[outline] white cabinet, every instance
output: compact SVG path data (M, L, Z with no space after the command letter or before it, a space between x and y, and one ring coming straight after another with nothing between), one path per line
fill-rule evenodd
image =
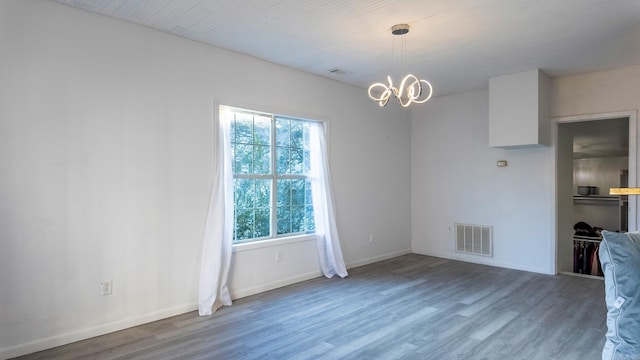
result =
M493 147L502 147L506 148L513 147L548 146L550 142L550 125L548 105L548 97L549 79L543 72L538 69L490 78L489 83L489 145Z

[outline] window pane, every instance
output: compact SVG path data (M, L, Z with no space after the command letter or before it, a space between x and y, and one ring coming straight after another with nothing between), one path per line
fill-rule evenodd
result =
M291 147L299 148L303 148L303 126L304 122L300 121L291 121Z
M312 205L313 204L312 193L311 181L309 180L305 180L305 204L310 205Z
M276 145L279 146L290 147L290 119L276 118Z
M315 227L313 216L313 208L311 202L311 184L309 180L303 179L278 179L277 182L277 227L277 231L278 235L288 234L303 233L313 231Z
M236 123L235 116L232 115L232 119L234 119L230 121L230 141L232 144L232 145L236 143ZM220 116L222 117L222 113Z
M295 206L305 205L305 179L297 179L291 181L291 204Z
M271 154L269 146L257 145L253 145L253 174L271 174Z
M255 211L255 228L254 237L263 237L270 236L270 208L257 208Z
M254 223L253 218L253 209L236 209L235 234L235 239L240 240L253 238L253 227Z
M271 145L271 118L262 116L254 116L254 132L253 143L261 145Z
M307 122L303 123L303 146L306 148L304 149L308 149L310 142L310 130L312 125L310 122Z
M236 114L235 131L235 142L239 143L248 144L252 144L253 132L253 121L252 116L245 114Z
M232 170L233 174L235 174L237 173L236 168L236 146L237 146L233 141L231 144L231 152L232 166Z
M289 148L281 147L276 148L276 157L277 155L276 164L277 168L276 173L281 175L285 174L289 174L290 162Z
M308 174L310 171L310 131L312 124L306 121L303 125L303 145L302 143L303 153L302 155L303 159L303 170L302 170L304 174Z
M253 173L253 168L252 164L253 156L253 145L236 144L234 152L235 156L233 169L235 174L249 174Z
M244 240L259 237L265 237L270 236L270 221L271 179L234 179L234 203L235 217L234 240Z
M315 231L315 221L314 217L313 206L308 204L305 208L305 228L308 232L312 232Z
M255 181L255 208L269 208L271 201L271 179L259 179Z
M290 174L301 175L305 174L304 170L304 156L302 148L290 148Z
M291 203L291 180L287 179L277 179L277 204L280 208L280 206L289 206Z
M251 179L234 179L234 209L249 209L254 207L255 186L254 185L255 180Z
M291 225L291 218L290 209L287 205L283 207L277 207L277 233L278 235L290 233Z
M304 224L305 214L305 210L304 206L291 206L291 232L294 233L304 232L305 230Z
M311 170L310 161L310 149L307 147L304 152L303 157L303 169L304 174L309 174Z

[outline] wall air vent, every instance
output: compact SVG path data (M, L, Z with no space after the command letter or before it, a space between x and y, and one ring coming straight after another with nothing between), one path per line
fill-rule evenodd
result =
M456 252L482 256L493 257L493 242L492 238L493 228L490 226L484 226L467 224L455 223L456 248Z

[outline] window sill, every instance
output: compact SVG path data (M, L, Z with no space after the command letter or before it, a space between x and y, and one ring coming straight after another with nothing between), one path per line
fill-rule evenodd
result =
M308 241L312 241L316 239L316 234L305 234L295 236L271 239L251 242L236 244L232 246L234 252L239 252L253 250L263 248L285 245L287 244L304 242Z

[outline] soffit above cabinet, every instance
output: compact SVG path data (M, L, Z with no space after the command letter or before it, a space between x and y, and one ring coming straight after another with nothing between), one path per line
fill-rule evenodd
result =
M549 80L545 73L538 69L490 78L489 83L489 146L507 148L541 146L550 144L550 130L548 104L548 94Z

